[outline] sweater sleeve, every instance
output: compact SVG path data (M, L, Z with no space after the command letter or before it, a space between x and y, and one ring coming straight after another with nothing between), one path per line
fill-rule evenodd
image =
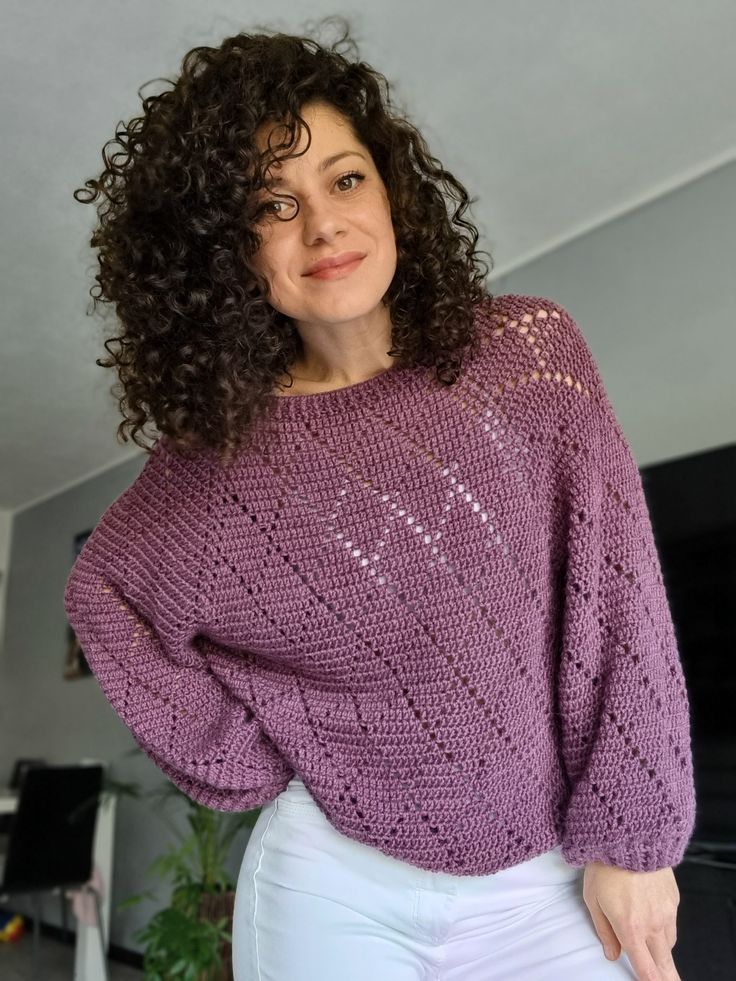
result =
M247 689L247 660L230 672L237 685L218 678L212 666L233 659L231 652L220 652L206 634L213 581L213 539L209 463L184 463L166 447L162 437L154 447L137 479L105 512L84 545L67 579L64 595L65 610L90 667L108 701L142 749L175 785L192 799L216 811L250 810L274 798L286 785L294 772L263 732L240 693Z
M595 861L636 871L651 871L680 864L695 826L695 798L688 695L640 473L604 387L599 370L586 341L569 313L557 306L557 369L567 377L558 443L563 493L565 551L561 635L557 666L557 698L561 751L570 785L561 851L568 864L579 866Z

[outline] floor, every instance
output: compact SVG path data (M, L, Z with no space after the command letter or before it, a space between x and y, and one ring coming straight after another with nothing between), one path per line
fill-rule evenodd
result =
M30 930L15 942L0 943L0 978L4 981L73 981L74 949L71 944L65 943L47 935L41 935L39 942L39 967L38 976L34 979L32 971L32 934ZM144 973L130 966L108 961L108 981L141 981Z

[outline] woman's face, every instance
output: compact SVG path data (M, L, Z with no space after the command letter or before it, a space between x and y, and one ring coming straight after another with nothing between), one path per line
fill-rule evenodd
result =
M259 193L259 201L264 207L257 220L263 243L251 262L270 284L269 304L298 323L343 323L370 314L380 304L396 271L396 249L387 191L368 150L352 133L348 120L330 105L316 102L302 108L302 115L311 129L311 145L304 155L272 164L268 177L280 181L271 190L290 195L282 198L264 188ZM307 274L308 266L323 258L353 251L364 255L364 259L345 268L338 277L326 278ZM278 124L268 123L256 133L257 146L263 151L267 146L268 134ZM307 131L301 131L299 145L290 152L301 151L307 142ZM273 134L273 145L286 137L284 131ZM328 158L338 154L346 154L322 169Z

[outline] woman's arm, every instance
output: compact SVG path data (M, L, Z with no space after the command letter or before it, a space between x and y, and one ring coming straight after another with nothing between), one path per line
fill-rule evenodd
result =
M558 305L552 351L553 367L584 383L582 390L571 385L566 394L565 426L559 441L560 478L563 490L566 547L557 685L560 745L571 790L566 812L562 853L569 864L602 863L634 871L654 871L680 863L694 827L695 803L688 695L639 470L609 400L592 353L572 317Z
M135 482L106 511L85 544L67 580L64 598L66 614L105 696L143 750L172 781L191 798L215 810L249 810L274 798L286 785L294 772L262 731L245 701L236 693L213 674L207 660L208 639L205 634L217 581L214 572L218 546L211 491L211 464L182 462L159 441ZM248 672L247 660L243 659L242 672Z

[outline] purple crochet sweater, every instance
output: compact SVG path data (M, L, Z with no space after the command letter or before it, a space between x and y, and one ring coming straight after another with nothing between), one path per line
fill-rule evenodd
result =
M272 397L272 414L253 445L224 470L209 450L184 459L161 436L134 482L106 509L70 572L65 591L65 611L107 699L151 759L189 797L219 811L249 810L272 800L298 773L330 823L346 836L420 867L459 875L487 875L558 846L571 866L597 861L640 872L679 864L694 827L695 805L688 696L640 476L585 338L566 309L546 298L507 293L477 306L479 348L452 387L438 383L429 367L395 367L353 386L313 395Z

